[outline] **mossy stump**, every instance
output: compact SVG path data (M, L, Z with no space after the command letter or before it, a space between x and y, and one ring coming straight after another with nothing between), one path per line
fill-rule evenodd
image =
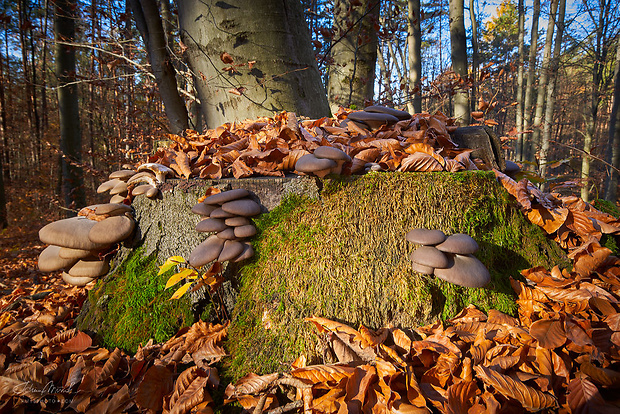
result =
M514 315L516 311L515 297L508 278L520 278L519 270L535 266L569 265L565 255L554 242L548 240L541 230L528 222L492 174L487 172L464 172L459 173L373 173L359 177L340 177L326 180L319 201L291 195L278 208L256 220L260 231L253 241L257 254L253 261L239 269L240 293L233 315L229 336L228 349L231 355L225 375L234 380L250 371L262 374L287 369L295 358L304 353L312 362L322 362L324 347L314 329L304 318L314 315L340 321L357 328L361 324L374 329L388 325L411 328L453 316L470 303L485 311L492 308ZM492 280L488 287L476 289L459 287L430 276L417 274L411 270L409 255L415 247L405 240L406 231L419 227L443 230L446 234L466 233L475 238L481 247L476 255L490 271Z

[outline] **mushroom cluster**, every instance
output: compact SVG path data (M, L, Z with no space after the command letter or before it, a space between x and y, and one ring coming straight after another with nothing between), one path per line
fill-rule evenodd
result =
M210 236L193 250L188 260L189 264L197 268L213 261L223 262L228 261L238 262L252 257L254 253L252 245L243 239L255 236L257 229L249 218L260 214L261 208L259 204L249 198L250 192L245 189L234 189L209 196L204 200L193 207L191 212L206 217L196 225L196 232L216 233Z
M411 118L411 114L405 111L402 111L387 107L375 105L366 107L363 111L352 112L348 114L348 120L350 120L362 128L366 128L370 130L377 129L384 125L390 126L401 120L406 120Z
M42 242L50 245L39 255L38 266L41 271L48 272L63 270L62 276L64 281L75 286L83 286L108 272L109 264L105 254L111 246L128 238L134 232L135 222L132 216L132 208L124 204L111 203L94 205L83 208L76 217L59 220L48 224L39 230L39 237Z
M340 174L345 163L351 162L351 157L343 151L335 147L327 146L321 146L316 148L313 153L304 155L298 159L295 165L295 170L302 173L315 175L322 178L329 174Z
M466 287L482 287L489 283L490 275L485 266L473 255L478 249L478 245L474 239L466 234L454 234L447 237L442 231L419 228L409 231L406 235L407 241L421 246L414 250L410 256L413 270L423 274L433 274L437 277L451 283Z
M97 193L109 192L111 196L110 203L122 203L130 193L132 196L145 195L149 198L154 198L158 196L159 192L157 185L165 181L165 177L173 173L173 170L162 164L154 163L147 163L139 166L137 170L129 169L124 169L111 173L108 180L101 184L97 189Z

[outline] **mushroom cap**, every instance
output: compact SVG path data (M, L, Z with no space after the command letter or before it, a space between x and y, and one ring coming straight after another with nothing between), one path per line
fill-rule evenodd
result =
M521 168L518 164L514 162L509 160L505 160L505 168L504 173L510 176L514 175L520 172Z
M261 213L261 208L259 204L252 200L248 199L242 199L238 200L230 201L223 204L221 208L225 211L234 215L248 217L257 215Z
M400 120L392 115L384 113L377 113L362 111L358 111L349 113L347 118L355 122L361 122L364 126L364 124L373 129L377 129L384 125L389 125L394 124Z
M234 235L239 238L245 238L254 236L257 232L257 230L255 226L251 224L247 225L241 226L234 228Z
M71 259L76 260L84 258L93 255L93 251L87 250L77 249L73 249L65 247L61 247L58 254L60 258L65 259Z
M104 244L111 244L119 242L129 237L132 233L135 227L135 223L134 220L126 216L113 216L96 223L91 229L87 235L92 242Z
M196 232L217 232L222 231L228 228L223 220L214 218L208 218L199 222L196 226Z
M136 174L136 170L124 169L113 172L109 175L109 179L118 179L124 181L126 181L134 175Z
M232 227L236 227L248 225L252 224L252 223L249 218L238 216L234 217L228 218L224 221L226 225Z
M421 228L417 228L409 231L406 235L406 240L413 243L423 245L435 245L443 242L446 238L445 234L439 230L434 230Z
M236 216L235 215L222 209L221 207L217 208L218 209L213 210L209 216L209 217L213 218L224 219L232 217Z
M230 240L226 240L223 248L220 254L217 261L222 262L230 260L237 258L241 254L242 254L245 248L243 244L237 241Z
M334 168L338 165L335 161L325 158L319 158L311 154L306 154L299 158L296 163L294 169L300 172L309 173L313 173L318 171L329 170Z
M313 155L318 158L330 159L336 161L344 161L348 162L351 161L351 157L343 151L335 147L325 146L320 146L314 150Z
M155 176L152 172L148 171L142 171L137 173L127 180L128 185L129 184L134 184L140 182L142 182L156 186L157 184Z
M51 272L70 267L74 265L78 259L76 258L64 258L60 257L60 246L50 245L41 252L38 259L38 267L41 272Z
M110 203L116 204L120 204L123 203L126 198L126 195L122 195L116 194L110 198Z
M411 261L428 267L439 268L446 268L449 264L449 260L446 254L438 250L434 247L428 246L421 246L416 249L411 253L410 257Z
M118 184L122 182L121 180L117 179L113 179L106 181L100 185L99 186L96 191L98 194L103 193L112 189Z
M246 242L242 242L244 243L240 243L245 247L243 251L238 257L234 259L234 262L239 262L243 260L248 259L254 256L254 250L251 244Z
M99 250L108 246L110 243L102 243L91 241L89 235L91 230L98 222L91 220L87 218L79 216L60 220L50 223L43 227L39 232L39 237L42 242L48 244L52 244L63 247L67 247L75 249L90 250Z
M152 199L157 197L159 194L159 189L155 187L151 187L153 188L148 189L145 194L146 196L147 197Z
M114 186L110 191L110 195L123 194L127 195L126 194L128 190L128 185L127 183L123 181L119 181L119 183Z
M249 191L242 188L226 191L211 195L202 202L209 205L220 205L227 202L247 197L250 195Z
M100 260L94 257L79 260L69 269L67 273L71 276L76 277L90 277L94 278L105 275L109 269L109 264L107 260Z
M204 216L208 216L219 207L212 205L208 205L204 203L200 202L195 205L191 208L192 213Z
M235 232L234 228L228 227L227 228L217 233L217 237L218 237L225 240L234 240L236 239Z
M451 253L464 255L471 254L475 253L479 248L477 242L469 235L460 233L456 233L447 237L445 241L435 246L439 250L447 253Z
M194 267L201 267L208 263L217 259L224 246L224 240L219 238L215 235L211 235L194 249L189 256L188 263Z
M407 112L384 106L377 105L367 106L369 107L364 108L364 111L374 113L383 113L391 115L401 120L406 120L411 118L411 114Z
M65 272L62 273L62 278L66 283L74 286L81 287L86 285L96 279L92 277L76 277L72 276Z
M108 203L104 204L100 204L91 206L89 208L93 209L97 215L102 215L106 214L112 216L121 215L132 212L132 207L124 204L112 203Z
M451 256L449 266L441 269L437 268L434 271L435 276L441 279L461 286L475 288L484 286L490 282L490 274L488 270L477 258L472 255L464 255L456 254Z
M163 175L163 176L170 175L174 174L174 171L168 167L162 164L158 163L146 163L139 166L137 170L138 172L145 171L150 171L155 174L156 178Z
M132 195L141 195L147 193L150 189L157 188L150 184L143 184L133 188L132 193Z
M423 274L432 275L434 271L434 268L428 266L422 265L412 261L412 270L419 273Z

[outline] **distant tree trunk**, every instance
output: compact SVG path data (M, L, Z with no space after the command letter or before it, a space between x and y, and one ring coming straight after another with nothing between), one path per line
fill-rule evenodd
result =
M560 0L557 22L557 31L554 48L552 61L550 67L550 73L553 74L547 85L546 108L544 120L544 128L541 142L540 159L540 175L545 179L547 167L547 157L550 144L555 102L555 89L562 45L564 26L564 21L566 5L566 0Z
M0 54L0 132L2 144L2 151L0 154L0 158L2 158L3 167L1 173L4 177L4 183L9 184L11 180L11 172L9 164L10 160L10 155L8 137L8 132L7 125L8 127L5 87L7 83L4 66L2 58L2 54ZM5 56L7 60L7 68L6 73L8 73L8 60L9 56L7 52ZM5 40L6 42L7 31L6 24L5 27ZM8 51L8 46L6 46L6 47Z
M188 128L188 115L185 105L178 92L175 72L170 55L166 47L166 39L156 0L129 0L135 22L146 46L152 70L155 76L161 97L164 104L166 115L169 121L172 133L179 133Z
M377 57L380 73L379 80L380 78L379 93L380 97L382 93L382 87L385 87L385 92L389 101L393 102L394 98L390 84L390 78L383 54L379 44L377 53Z
M379 22L380 0L360 0L355 2L350 0L334 0L334 22L333 26L334 36L330 54L333 62L329 67L329 75L327 85L328 98L331 110L335 112L339 106L349 107L354 104L358 109L363 109L365 103L373 100L374 90L375 68L377 58L376 54L378 39L375 27Z
M609 155L608 157L611 161L611 165L616 168L620 168L620 122L619 118L620 96L620 42L618 42L617 49L615 66L613 103L610 115L608 131L608 149ZM607 179L605 195L605 199L608 201L616 202L617 196L618 176L618 172L612 168Z
M518 162L526 160L532 162L533 160L533 154L531 150L531 132L524 132L530 129L532 118L532 103L534 92L534 80L536 72L536 66L538 43L538 27L540 11L540 0L534 0L533 9L528 67L527 83L525 89L524 106L523 133L519 135L522 139L521 146L522 150L521 154L521 158L517 158Z
M479 57L478 34L478 24L475 11L475 0L469 0L469 6L471 26L472 36L472 90L470 104L471 111L476 110L476 106L478 91L478 77Z
M468 125L470 117L469 99L469 95L465 85L468 74L467 47L466 36L464 21L464 0L449 0L450 24L451 54L453 71L460 76L463 81L462 85L456 92L454 98L454 117L463 125Z
M420 0L408 0L408 22L407 26L408 32L408 45L409 53L408 57L409 63L409 93L413 95L413 99L410 98L408 105L409 112L414 113L422 113L422 107L421 85L422 71L422 61L421 54L422 44L421 23Z
M0 173L0 229L4 229L8 227L7 207L6 206L7 203L6 200L3 175L4 174ZM0 157L0 171L2 171L2 157Z
M558 5L559 0L552 0L550 10L547 30L544 51L543 61L540 69L538 90L535 115L533 125L533 133L531 145L532 147L532 156L539 150L542 123L542 119L544 112L546 92L547 83L549 75L549 69L551 57L553 41L553 36Z
M519 19L518 24L518 65L517 88L517 94L516 99L517 103L516 112L516 129L518 133L523 132L523 113L524 109L523 102L524 60L525 50L524 40L525 36L525 21L524 0L519 0L518 5L518 15ZM519 134L516 141L515 157L518 161L522 158L523 150L523 135Z
M77 7L76 0L57 0L54 29L56 41L55 51L56 59L56 74L58 81L58 98L60 134L61 168L62 174L61 185L66 207L75 209L85 206L85 193L83 183L81 140L77 84L74 83L76 79L76 60L74 48L60 42L75 42L75 24Z
M272 0L264 1L240 0L230 3L212 0L178 0L179 20L182 41L187 48L185 52L194 73L199 77L195 85L200 99L204 123L210 128L237 119L255 118L259 116L272 116L274 112L285 110L314 118L329 115L329 108L318 69L309 34L300 3L292 0Z

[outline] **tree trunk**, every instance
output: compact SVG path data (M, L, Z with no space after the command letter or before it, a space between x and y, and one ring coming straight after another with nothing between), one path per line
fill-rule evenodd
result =
M526 131L530 128L532 116L532 102L534 91L534 79L536 71L536 66L538 42L538 27L540 11L540 0L534 0L533 9L531 33L528 67L527 83L525 89L524 106L523 133L519 136L523 137L521 145L522 149L521 158L517 158L518 162L526 160L533 162L533 155L531 149L531 133Z
M73 209L80 208L85 205L85 195L83 181L80 120L79 115L78 94L76 80L76 60L74 48L60 42L73 42L75 38L75 25L77 5L75 0L56 0L55 24L54 28L56 44L55 48L56 62L56 74L59 85L57 94L58 98L60 134L61 168L62 174L61 185L66 207Z
M451 50L452 66L453 70L463 81L461 87L457 89L454 98L454 117L463 125L468 125L470 117L469 102L469 96L465 85L468 73L466 34L464 23L464 0L450 0L449 4L450 20L450 28Z
M408 45L409 53L408 57L409 63L409 92L413 97L408 104L408 110L412 113L422 113L422 107L421 85L422 71L421 47L422 43L421 24L420 0L408 0Z
M0 173L0 229L4 229L8 227L8 221L6 204L6 199L5 192L3 175L4 174ZM3 164L2 161L2 157L0 157L0 171L2 171Z
M469 8L471 25L472 37L472 86L471 99L470 106L472 111L476 110L476 106L478 91L478 76L479 58L478 35L478 23L476 19L475 7L474 0L469 0Z
M390 78L383 54L381 50L381 46L379 44L377 54L377 58L380 71L379 77L380 81L379 90L379 97L383 94L381 88L385 86L385 92L387 97L390 102L393 102L394 98L390 84Z
M258 2L249 0L237 1L233 4L211 0L178 0L179 20L182 41L186 47L187 58L197 78L195 84L201 104L203 120L207 127L214 127L236 119L255 118L259 116L272 116L274 112L285 110L314 118L329 115L329 109L300 3L292 0L273 0Z
M552 0L550 8L549 18L545 43L543 61L540 70L535 116L533 124L533 132L532 139L530 143L531 147L531 154L534 155L538 150L540 143L541 129L542 119L544 112L546 89L549 73L549 68L551 57L553 41L553 34L555 26L555 21L559 0Z
M517 91L516 100L517 102L515 123L517 132L519 133L523 131L523 110L524 112L523 99L524 61L525 49L524 41L525 35L525 21L524 0L519 0L518 5L518 15L519 19L518 24L518 64ZM519 134L516 141L515 156L518 161L522 158L523 148L523 135Z
M6 72L5 70L2 58L2 54L0 54L0 132L2 144L2 151L0 154L0 158L2 158L3 167L1 173L4 179L4 183L9 184L11 180L10 157L8 138L8 126L7 113L5 89L5 85L7 85L7 80L5 77L5 73L9 74L9 54L5 54L7 64L6 65ZM5 23L5 42L9 42L7 38L8 34L7 28ZM8 52L8 45L5 45L7 50Z
M334 113L340 106L347 107L354 105L359 109L363 109L365 102L371 102L374 94L374 86L377 45L378 41L377 32L375 28L379 20L380 2L376 0L362 0L355 2L348 0L334 0L334 19L333 30L335 34L331 48L331 56L333 62L329 67L329 75L327 85L327 90L330 108Z
M555 101L555 89L562 45L564 26L564 21L566 5L566 0L560 0L557 22L557 31L553 54L553 59L550 68L550 73L555 74L551 78L547 85L546 108L544 122L544 127L541 144L540 156L539 160L540 166L540 175L545 179L547 167L547 159L550 143Z
M620 41L617 46L614 80L614 87L613 102L609 120L608 139L608 149L610 153L611 165L616 168L620 168L620 122L618 119L620 103ZM607 179L605 195L605 200L615 202L617 198L618 172L612 168Z
M188 114L184 103L177 90L176 74L172 64L170 55L166 47L166 40L156 0L130 0L130 4L136 24L146 46L153 73L155 77L170 125L172 133L179 133L188 128Z

